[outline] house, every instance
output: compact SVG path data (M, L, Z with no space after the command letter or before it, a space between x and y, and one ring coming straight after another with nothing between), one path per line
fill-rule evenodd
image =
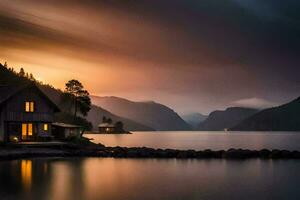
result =
M62 139L70 137L80 137L83 130L81 126L74 125L70 124L60 123L55 122L57 123L52 123L52 135L53 135L55 139Z
M51 125L54 120L54 113L61 111L56 104L51 100L48 97L35 83L31 83L26 85L18 86L0 86L0 141L8 142L17 141L37 141L46 139L50 139L52 136L51 129Z
M108 123L100 123L98 127L99 133L114 133L116 132L116 128L114 124Z

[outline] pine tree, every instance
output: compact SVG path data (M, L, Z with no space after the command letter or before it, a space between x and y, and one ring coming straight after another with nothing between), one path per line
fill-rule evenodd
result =
M19 74L17 74L21 77L24 77L25 76L25 72L23 68L20 68Z

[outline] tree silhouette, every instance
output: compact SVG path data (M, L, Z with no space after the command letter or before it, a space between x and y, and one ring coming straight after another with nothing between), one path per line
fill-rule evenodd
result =
M119 121L118 120L115 124L116 133L117 132L119 133L124 132L124 126L123 122Z
M72 97L73 101L72 103L74 107L74 118L78 117L77 116L77 112L79 111L82 115L86 116L89 111L91 108L91 102L88 91L84 89L83 85L77 80L73 80L75 79L68 81L66 84L65 92Z
M20 77L24 77L25 76L25 72L23 68L20 68L19 75Z
M113 122L111 118L109 118L105 121L109 124L113 124L111 123Z
M32 73L29 74L29 79L33 81L35 81L35 79Z

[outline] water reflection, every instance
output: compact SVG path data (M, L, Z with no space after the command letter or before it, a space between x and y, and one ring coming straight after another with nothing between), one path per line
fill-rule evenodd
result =
M69 159L41 159L6 161L0 162L0 191L1 199L27 200L31 199L46 200L98 200L131 199L135 200L178 199L298 199L300 192L298 188L300 161L293 160L279 161L248 160L244 161L212 160L180 160L172 159L168 160L146 159L117 159L107 158Z
M30 160L22 160L21 163L21 178L23 186L26 191L30 190L32 182L32 161Z
M111 134L86 134L85 136L89 138L93 138L95 143L101 143L107 146L121 146L132 147L143 146L157 148L189 149L201 150L205 149L222 150L232 148L244 148L256 150L265 148L270 149L275 149L300 150L300 134L296 132L224 132L220 131L216 132L194 131L169 131L167 132L159 131L157 132L134 132L134 134L117 135Z

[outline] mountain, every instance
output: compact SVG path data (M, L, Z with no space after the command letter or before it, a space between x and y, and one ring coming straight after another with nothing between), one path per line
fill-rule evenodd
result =
M152 102L135 102L125 99L117 97L103 97L93 96L91 97L93 104L100 106L105 109L119 116L125 117L132 120L145 125L149 127L153 128L158 131L184 130L191 130L191 127L175 112L171 109L164 105L158 103Z
M97 106L92 105L89 113L86 119L83 117L78 117L77 122L81 125L91 128L92 125L94 130L96 130L98 125L101 121L103 116L110 118L114 121L122 121L124 124L124 128L129 131L137 131L135 130L144 131L150 131L154 129L133 121L113 114ZM55 115L55 120L66 123L73 123L72 107L70 107L70 99L61 95L64 93L60 90L55 88L50 85L47 85L36 82L39 88L54 102L58 105L62 112ZM0 62L0 85L17 85L26 84L30 82L29 78L19 76L15 71L4 66Z
M237 125L230 130L243 131L300 131L300 97L291 102L280 106L267 109L263 110L256 114L246 119Z
M208 131L222 131L222 130L230 128L236 125L245 119L258 112L258 110L250 108L234 107L230 107L223 111L215 111L209 114L208 118L204 121L199 124L197 128L197 130Z
M188 123L191 127L196 128L199 124L200 123L204 121L208 116L198 113L191 113L189 114L181 115L182 119Z

